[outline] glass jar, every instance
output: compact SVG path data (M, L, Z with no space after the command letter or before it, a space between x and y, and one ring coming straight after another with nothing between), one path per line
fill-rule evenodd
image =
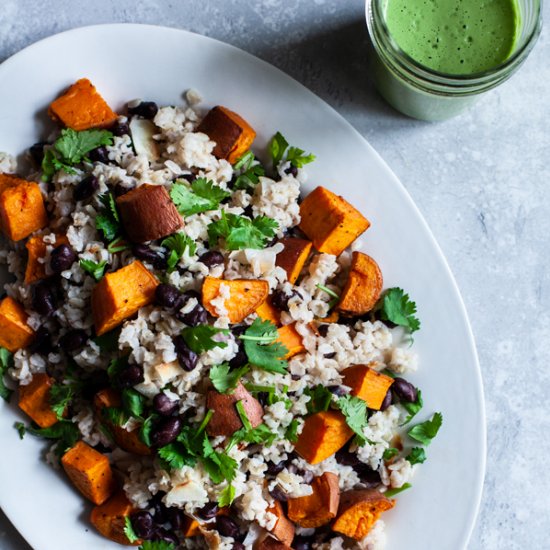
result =
M467 108L483 93L497 86L506 80L519 68L534 46L542 28L541 0L517 0L517 5L520 16L518 35L514 50L509 58L498 66L484 72L470 75L452 75L441 73L423 66L401 50L389 32L385 20L385 10L388 0L366 0L366 17L370 39L369 63L371 76L379 92L393 107L405 114L414 118L433 121L451 118Z

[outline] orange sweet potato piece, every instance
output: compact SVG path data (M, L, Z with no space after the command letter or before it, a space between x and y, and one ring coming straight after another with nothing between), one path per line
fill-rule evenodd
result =
M351 267L347 281L340 298L337 309L345 315L352 315L350 316L362 315L373 309L381 295L383 284L383 279L381 271L377 263L369 256L360 252L353 252Z
M10 239L14 241L18 241L27 237L32 233L44 227L48 224L48 219L40 189L37 183L22 180L19 184L7 188L0 194L0 225L5 235Z
M116 202L125 230L131 242L142 243L158 239L173 234L183 226L184 222L165 188L161 185L144 184L117 198Z
M297 331L294 323L283 326L278 329L278 335L277 341L284 345L289 350L285 357L287 359L305 351L305 348L303 344L302 336Z
M116 489L116 484L108 458L91 447L82 441L79 441L76 445L67 451L63 456L61 461L64 469L67 475L75 487L88 499L97 505L101 505L113 494Z
M348 491L342 494L338 511L338 515L333 524L332 529L349 537L354 539L359 540L366 536L374 524L379 518L382 513L390 509L395 505L395 501L389 499L375 489L367 489Z
M28 326L27 322L28 316L21 305L10 297L7 296L0 301L0 346L13 353L19 349L27 347L32 341L34 337L34 331Z
M291 545L295 535L295 529L294 525L286 516L280 501L275 500L273 505L267 511L273 514L277 517L277 521L271 532L279 541L291 547Z
M312 242L306 239L294 238L289 237L278 240L284 247L283 251L277 254L276 259L276 265L283 268L286 272L289 283L295 283L299 276L311 250Z
M132 505L125 495L124 491L120 490L114 494L111 498L101 505L94 507L91 514L90 520L99 533L111 540L123 545L128 545L139 546L142 542L139 540L131 543L124 532L126 525L126 517L133 513L134 509Z
M94 128L106 128L113 124L116 120L118 115L113 111L98 92L92 83L87 79L83 78L74 83L63 95L51 103L49 109L49 113L52 118L59 120L66 126L78 131Z
M331 456L344 446L353 435L353 432L346 422L345 418L342 413L338 411L329 410L315 413L306 418L304 424L302 431L295 446L295 450L307 461L311 464L316 464Z
M394 381L391 377L377 372L366 365L355 365L346 369L342 372L343 376L343 383L347 386L351 387L351 394L360 398L366 401L368 408L376 410L380 409L388 390Z
M182 536L186 538L191 537L197 536L201 535L201 530L199 522L195 519L189 516L185 516L181 532Z
M222 394L214 389L209 390L207 394L207 409L215 411L206 428L207 433L212 436L231 436L238 430L243 427L240 417L235 406L237 401L241 401L247 416L253 427L257 427L262 423L263 417L263 409L260 403L247 391L240 381L235 390L230 394Z
M43 235L38 235L30 238L25 245L28 252L28 257L25 275L25 284L31 284L39 280L46 278L46 269L45 264L39 261L41 259L45 257L48 244L43 241ZM67 237L63 235L57 235L55 241L52 246L56 247L62 244L69 244Z
M13 187L25 181L18 177L12 174L0 173L0 194L2 194L4 190L8 188Z
M217 106L209 111L197 129L197 131L207 134L212 141L217 143L212 153L218 158L226 159L233 164L249 149L255 138L256 134L254 130L244 119L234 112L222 106Z
M299 227L313 243L314 247L320 252L337 255L341 254L350 244L370 226L370 222L357 210L341 197L324 188L319 186L304 199L300 206L301 221Z
M139 428L129 431L120 426L114 425L106 421L102 414L103 407L121 407L121 399L119 394L111 388L106 388L98 392L94 397L94 407L98 420L106 424L112 435L117 445L124 450L131 453L139 455L146 456L151 454L151 449L144 444L139 438Z
M136 313L140 308L153 303L155 290L159 283L155 276L145 268L141 262L137 260L113 273L106 274L94 288L92 292L92 311L96 333L99 336L111 330Z
M317 528L330 522L336 515L338 510L340 497L339 482L337 474L326 472L313 480L311 484L313 491L311 495L295 498L288 499L288 516L290 520L304 528Z
M202 301L203 305L212 316L217 317L216 309L211 302L219 296L221 284L228 285L230 292L230 296L225 301L225 307L228 312L228 316L231 323L238 323L244 320L248 315L252 313L264 302L268 295L269 287L267 281L261 280L249 280L243 279L225 280L208 276L205 278L202 289Z
M52 410L50 406L50 390L55 380L44 373L38 373L33 375L31 382L27 385L19 386L19 400L18 405L32 420L42 428L47 428L52 426L57 423L58 419L56 414Z
M254 311L262 320L271 322L277 326L280 324L280 312L273 306L269 297Z
M254 546L254 550L292 550L292 548L288 545L283 542L278 540L271 536L267 536L257 542Z

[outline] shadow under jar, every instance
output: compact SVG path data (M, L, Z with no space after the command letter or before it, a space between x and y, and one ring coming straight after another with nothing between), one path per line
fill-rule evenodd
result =
M437 13L447 1L406 2L402 0L366 0L366 16L369 35L369 63L370 73L379 92L395 109L413 118L432 121L448 119L460 113L472 104L480 95L504 82L519 68L534 46L541 30L541 0L507 0L510 4L502 6L508 10L508 44L495 44L495 40L507 38L502 32L502 21L497 20L499 13L494 11L496 3L472 0L472 14L467 12L469 2L454 2L455 8L441 13L442 21L437 21ZM453 65L452 59L446 66L444 57L448 52L451 44L458 64ZM467 54L480 56L478 65L473 58L467 59ZM423 19L422 9L428 9L428 19ZM422 48L424 40L427 54L423 55ZM443 20L449 12L449 25ZM419 13L414 14L415 5L419 6ZM391 11L397 3L399 9ZM429 54L433 47L434 57ZM467 20L470 14L474 21Z

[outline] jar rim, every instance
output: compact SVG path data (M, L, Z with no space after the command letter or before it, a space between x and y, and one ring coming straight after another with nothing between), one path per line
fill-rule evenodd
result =
M427 80L440 84L469 85L485 82L497 78L523 60L533 47L541 32L542 26L542 0L538 1L533 28L523 45L510 55L506 60L492 68L480 72L461 75L442 72L428 67L417 61L400 48L390 32L384 18L378 10L380 6L380 0L366 0L365 5L366 19L369 32L375 46L379 48L371 24L374 13L376 13L378 24L385 38L391 46L391 52L396 60L408 70L412 70Z

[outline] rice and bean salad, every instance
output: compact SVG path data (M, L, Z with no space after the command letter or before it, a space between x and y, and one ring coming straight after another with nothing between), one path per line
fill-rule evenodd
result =
M248 122L225 106L204 109L197 91L186 91L184 105L160 107L152 101L131 100L121 114L113 111L88 79L80 79L51 104L48 111L57 126L50 136L29 148L30 171L18 166L13 156L0 152L0 259L12 276L0 301L0 396L17 403L29 420L15 424L22 440L28 434L48 440L47 462L64 470L76 489L93 504L90 521L101 534L121 544L139 546L145 550L185 548L250 549L382 549L385 544L383 512L396 505L395 495L410 487L411 479L443 421L439 412L420 423L413 419L423 406L421 391L402 377L418 369L411 334L420 328L415 304L401 288L384 289L382 274L375 260L363 252L358 238L371 223L343 198L320 186L301 198L308 163L319 161L277 132L269 144L268 161L261 164L253 147L255 132Z

